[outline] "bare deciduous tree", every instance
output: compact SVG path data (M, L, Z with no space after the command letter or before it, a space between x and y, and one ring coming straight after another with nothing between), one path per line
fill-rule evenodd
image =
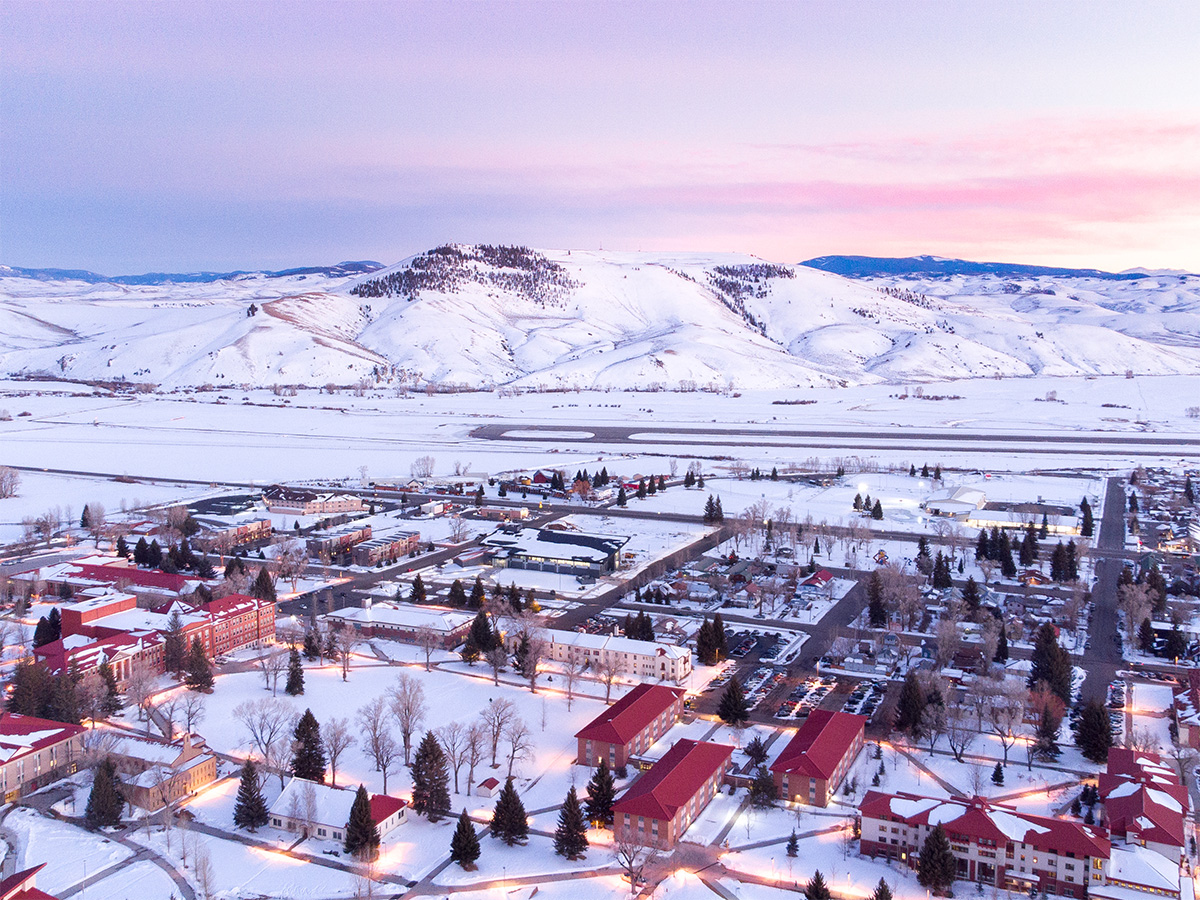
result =
M469 530L469 523L459 515L454 515L449 520L449 524L448 537L450 542L456 544L463 542L466 538Z
M334 644L337 650L341 667L343 682L347 681L352 661L353 652L361 641L361 637L356 629L348 623L344 623L334 631Z
M498 676L500 671L505 668L508 662L508 654L506 649L502 646L498 646L488 651L486 655L486 659L493 672L493 677L494 685L498 687Z
M395 682L388 690L388 694L390 710L396 721L401 733L403 743L405 764L409 764L412 735L421 727L428 709L423 688L418 680L406 672L402 672L397 675Z
M1125 616L1127 639L1131 645L1135 642L1138 630L1143 620L1148 617L1153 606L1152 590L1148 584L1129 584L1120 586L1118 590L1119 608Z
M185 691L182 700L182 713L187 731L192 733L206 715L206 695L199 692Z
M430 455L425 455L415 458L410 467L410 473L413 478L422 479L426 479L431 477L436 463L435 458Z
M512 777L513 768L516 761L525 759L533 750L533 744L531 730L525 721L518 716L514 716L505 726L503 735L505 742L508 746L508 763L507 776Z
M363 748L372 759L376 767L383 775L383 789L386 794L388 771L401 756L402 748L395 740L390 727L388 702L382 697L377 697L358 709L358 721L362 731Z
M499 741L507 726L516 716L516 708L512 702L503 698L492 699L487 707L480 711L480 718L486 729L491 749L491 764L493 768L497 765L497 757Z
M431 671L431 660L433 653L437 650L441 649L441 639L437 632L428 627L419 627L416 633L416 641L423 653L425 660L425 672Z
M467 787L466 793L470 794L474 780L475 770L487 748L488 738L488 729L482 721L476 720L471 723L466 730L464 744L464 758L468 766Z
M8 466L0 466L0 499L5 499L15 497L20 485L20 475L18 471Z
M574 654L568 653L567 659L563 662L563 676L565 688L567 696L567 708L569 712L572 706L575 682L576 683L582 671L582 664Z
M327 721L321 728L321 733L323 745L330 764L331 785L336 787L336 774L338 761L343 752L355 743L355 737L351 734L348 720L344 718L334 718Z
M280 676L288 667L288 661L283 651L267 653L259 658L256 665L264 679L265 689L271 690L273 696L277 696L277 683Z
M297 717L294 707L289 703L277 698L262 698L252 701L244 701L233 708L233 717L246 729L252 749L257 751L265 767L274 769L279 776L282 788L287 749L291 746L289 738Z
M614 659L605 659L595 667L597 675L605 689L605 703L610 702L611 692L612 686L620 672L620 666Z
M296 594L298 587L298 582L307 567L308 560L306 548L303 542L294 537L285 541L280 545L276 557L278 576L291 582L292 592Z
M945 738L957 762L964 762L964 755L973 743L978 735L978 731L974 724L970 722L970 709L966 704L952 703L946 708Z
M454 792L459 793L459 773L466 757L466 749L467 728L461 723L457 721L452 721L441 728L436 730L435 734L442 748L454 778Z
M126 681L125 696L133 702L138 711L139 722L144 718L145 706L154 691L154 683L155 677L147 662L137 661L131 667L129 676Z
M106 526L106 512L105 508L101 503L93 501L87 505L88 517L88 530L94 540L94 544L98 548L100 538L104 535Z
M644 879L643 874L658 858L660 850L656 843L646 844L638 843L628 838L623 838L615 842L616 860L630 884L630 897L636 896L640 891Z

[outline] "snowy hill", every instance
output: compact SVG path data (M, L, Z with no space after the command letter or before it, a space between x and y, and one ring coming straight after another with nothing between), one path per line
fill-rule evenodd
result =
M960 377L1200 372L1200 276L1156 273L1046 275L975 270L849 278L806 265L775 265L747 255L536 250L455 245L435 249L380 270L344 266L276 273L236 273L213 280L119 283L34 276L0 268L0 372L105 381L123 379L172 387L203 384L354 384L365 378L382 384L663 389L775 388L847 382L906 382Z

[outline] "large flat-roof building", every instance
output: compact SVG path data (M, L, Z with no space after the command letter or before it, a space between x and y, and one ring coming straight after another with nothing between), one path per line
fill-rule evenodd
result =
M618 674L637 678L646 681L668 681L679 684L692 672L692 655L689 648L652 641L645 641L622 637L563 631L550 629L546 632L549 639L548 657L556 661L563 662L573 660L588 669L595 669L606 663L615 666Z
M734 747L726 745L682 738L614 803L614 837L616 841L627 840L645 845L668 848L674 845L717 792L729 767Z
M624 766L632 755L645 751L659 739L682 716L684 690L661 685L639 684L589 723L577 733L577 764L597 767L602 760L607 760L610 769Z
M536 528L511 525L502 528L484 538L481 542L495 552L495 564L506 567L594 577L615 571L619 564L620 549L631 539L627 536L598 534L548 528Z
M349 607L326 614L325 618L330 622L351 625L365 637L380 637L408 643L419 643L426 630L436 636L438 646L449 651L465 640L475 615L446 608L405 603L375 602L365 608Z
M367 508L361 497L348 494L338 494L330 492L320 492L301 488L278 485L272 485L263 491L263 499L270 512L300 515L326 515L335 513L362 512Z
M83 747L84 727L8 712L0 714L0 790L5 802L13 802L25 794L39 789L57 779L74 773Z

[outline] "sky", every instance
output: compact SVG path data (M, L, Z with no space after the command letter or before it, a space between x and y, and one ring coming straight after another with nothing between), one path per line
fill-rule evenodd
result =
M1200 3L939 2L543 3L452 2L28 3L0 3L0 264L91 269L105 274L270 268L370 259L391 263L445 242L515 243L536 247L747 252L784 263L830 254L943 256L1118 270L1138 266L1200 270Z

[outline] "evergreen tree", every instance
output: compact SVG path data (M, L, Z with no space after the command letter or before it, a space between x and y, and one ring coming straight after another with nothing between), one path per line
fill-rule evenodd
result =
M719 524L724 522L724 517L722 505L719 495L717 495L715 503L715 522Z
M586 818L595 825L601 827L611 826L613 821L613 805L615 798L614 780L606 759L602 757L600 763L587 786L588 798L586 802Z
M915 464L910 464L910 468L909 475L911 477L915 477L917 473L916 474Z
M369 796L364 786L360 784L352 805L347 825L344 846L344 851L359 860L373 860L377 858L380 839L378 829L371 816Z
M871 900L893 900L893 892L882 876L872 895Z
M410 603L419 604L423 604L426 600L426 589L420 574L418 572L412 584L408 599Z
M102 661L98 668L98 672L105 689L105 693L100 704L101 715L105 717L115 714L123 707L114 671L108 661Z
M1080 506L1081 510L1081 535L1087 537L1094 535L1094 514L1090 505L1085 497L1082 501Z
M922 478L930 478L930 472L927 464L923 464L920 474Z
M874 520L883 520L884 514L880 500L876 499L872 507L871 514L871 518Z
M627 506L627 494L624 485L621 485L618 490L616 501L617 506L623 508Z
M1007 532L1002 532L997 557L1000 564L1001 571L1004 576L1010 578L1015 576L1017 572L1016 564L1013 558L1010 538Z
M921 849L918 864L918 883L932 891L940 893L949 890L957 875L957 862L953 854L944 829L940 823L928 834Z
M187 644L183 629L183 623L178 605L174 605L168 617L163 635L163 661L165 670L177 675L183 670L187 654Z
M991 778L994 785L1001 786L1004 784L1004 770L1001 763L997 762L995 766Z
M856 494L853 500L852 506L855 511L861 511L863 507L863 500L861 494L857 493Z
M721 613L717 612L713 618L713 632L718 662L729 658L729 652L727 636Z
M50 689L49 676L46 668L26 660L17 664L10 678L10 692L8 696L6 707L9 712L31 716L41 716Z
M1138 630L1138 645L1140 650L1147 653L1152 653L1155 641L1155 634L1149 616L1142 620Z
M290 652L287 681L285 689L286 693L292 696L302 695L305 691L304 675L299 652L296 648L292 648Z
M1054 709L1050 703L1046 703L1041 712L1038 726L1035 732L1035 756L1042 759L1055 759L1061 754L1058 745L1058 735L1061 725L1061 715Z
M1052 692L1058 696L1066 705L1071 703L1072 666L1069 653L1060 647L1054 627L1048 623L1043 623L1036 632L1034 648L1031 654L1031 669L1028 684L1032 688L1042 681L1046 682Z
M260 786L256 767L253 760L248 760L243 767L232 819L237 827L246 828L253 832L268 823L268 808Z
M794 828L793 829L786 845L786 852L788 857L793 858L798 857L798 836Z
M1167 634L1166 641L1163 654L1167 659L1176 660L1180 657L1185 655L1187 650L1187 641L1177 622Z
M948 560L939 549L935 557L932 578L932 587L938 590L943 590L951 588L953 584Z
M147 551L147 564L152 568L157 568L162 564L163 558L163 554L160 546L156 540L152 540Z
M716 506L714 496L710 494L706 502L703 513L703 522L706 524L716 524Z
M557 854L571 860L575 860L583 857L589 845L586 833L586 826L574 786L570 786L564 804L561 810L554 836L554 847Z
M1019 549L1019 560L1022 567L1029 567L1037 560L1037 540L1032 522L1026 526L1022 542Z
M884 589L882 576L878 570L873 570L868 578L867 583L868 613L869 625L874 628L882 628L886 626L889 619L889 615L884 599Z
M482 582L480 576L477 576L473 585L469 600L469 606L473 609L481 609L486 598L485 590Z
M450 859L465 870L472 870L481 853L481 849L477 834L464 807L460 815L456 829L452 837Z
M128 559L129 555L129 551L127 543L125 540L124 535L118 535L115 548L115 552L118 557L122 559Z
M1184 497L1188 504L1195 504L1195 492L1190 474L1186 476L1184 491Z
M897 702L896 715L894 726L897 730L915 733L920 729L922 717L928 701L926 694L922 688L915 672L910 671L907 675Z
M315 629L308 629L305 634L303 645L303 653L305 658L310 662L318 659L321 655L321 649L319 636Z
M144 567L148 565L148 545L144 537L139 537L134 549L133 555L135 564L140 567Z
M48 617L42 615L39 619L35 627L32 644L34 648L38 648L55 640L52 636L52 630Z
M750 787L750 804L756 808L769 808L778 798L778 790L773 777L765 766L759 765Z
M998 639L995 653L993 657L993 662L1006 663L1009 657L1009 652L1006 628L1002 620L998 636Z
M979 611L981 599L978 585L973 576L968 576L962 592L962 599L970 614L973 615Z
M185 664L185 683L190 690L197 691L209 691L213 685L213 678L207 656L199 637L195 637L192 642L191 648Z
M700 664L708 666L714 665L716 661L716 648L711 625L707 618L702 623L697 633L696 642L696 655Z
M813 876L806 885L804 892L805 900L831 900L832 896L820 870L815 870Z
M990 547L990 541L986 529L985 529L980 531L977 539L976 550L976 560L985 560L990 559L991 552Z
M115 766L111 758L106 758L95 770L92 787L86 806L85 819L90 828L95 829L106 827L115 827L119 825L125 802L119 788Z
M294 728L293 735L294 754L291 764L291 773L296 777L319 783L325 783L326 767L326 756L321 738L319 724L310 709L306 709Z
M641 500L647 499L647 486L644 478L639 480L636 492L636 497Z
M450 588L448 594L448 601L451 606L457 608L464 608L467 604L468 600L464 585L460 579L455 579Z
M1103 706L1092 699L1086 704L1080 717L1075 742L1085 757L1093 762L1102 763L1107 760L1109 750L1113 745L1113 738L1110 720Z
M276 590L267 567L264 565L258 571L258 573L250 589L250 594L259 600L272 602L276 602Z
M718 714L722 721L736 727L743 727L748 721L749 710L743 689L736 675L731 678L723 694L718 707Z
M491 825L491 836L499 838L508 846L520 843L524 844L528 838L528 821L524 806L513 785L513 779L508 777L494 809Z
M1044 512L1040 527L1038 531L1038 537L1044 539L1048 537L1049 533L1048 515Z
M411 770L413 782L412 797L413 808L416 813L426 815L430 822L435 822L450 811L450 801L448 787L449 776L444 751L432 732L426 732L415 755Z

